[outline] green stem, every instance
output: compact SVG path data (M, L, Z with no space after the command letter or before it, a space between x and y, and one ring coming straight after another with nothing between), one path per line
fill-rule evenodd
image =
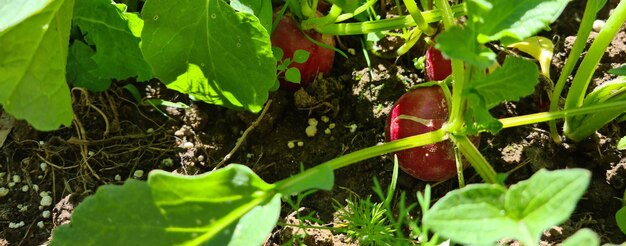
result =
M379 145L366 148L347 154L323 163L315 167L308 169L303 172L280 181L276 183L276 190L281 191L286 190L290 187L309 176L321 171L322 169L329 168L335 170L358 162L364 160L381 155L389 153L422 146L431 144L443 141L447 139L446 128L442 128L437 130L430 132L401 139Z
M347 166L353 163L384 154L422 146L431 144L443 141L447 139L446 129L442 128L437 130L430 132L401 139L375 146L370 147L347 154L323 163L330 166L334 170Z
M452 9L447 0L435 0L435 4L440 11L441 11L442 19L444 24L444 28L448 29L455 25L454 16Z
M613 13L606 22L604 26L592 44L580 65L573 80L567 95L564 109L570 109L582 106L585 94L595 69L608 46L622 25L626 20L626 1L620 1ZM565 122L564 129L565 134L571 130L570 127L576 127L567 125L572 120L568 117Z
M460 148L455 148L454 151L456 163L457 173L458 180L459 184L459 188L463 188L465 186L465 182L463 173L464 167L463 163L462 154L459 149Z
M589 0L587 2L582 21L577 33L577 37L567 58L565 66L562 70L551 96L549 111L553 112L558 110L561 94L565 86L567 79L572 72L579 59L580 55L583 51L592 28L597 12L597 0ZM560 139L555 121L550 121L549 124L550 130L550 134L554 142L559 143Z
M462 136L450 135L452 139L456 145L479 175L488 183L494 184L498 183L497 174L493 168L470 140L467 136Z
M450 130L454 132L459 129L461 129L464 122L463 118L464 108L464 97L462 92L465 86L465 82L468 77L466 79L465 65L463 61L458 59L451 59L452 66L453 88L452 98L450 115L449 120L450 124ZM449 29L455 25L454 13L447 0L435 0L435 4L442 13L441 14L445 29Z
M416 26L416 23L410 15L408 16L403 16L386 19L352 23L340 23L313 27L317 32L325 34L340 35L356 35L389 30L400 29L402 28ZM427 11L421 13L426 23L433 23L441 20L443 14L438 10ZM466 11L465 4L460 4L452 7L452 12L456 17L465 15Z
M303 30L307 30L312 29L317 26L321 26L328 25L334 23L341 14L342 13L342 9L338 6L336 5L332 5L331 8L326 16L318 17L314 17L306 19L301 22L301 29Z
M376 0L368 0L368 1L359 7L355 9L352 13L344 13L339 16L336 21L337 22L339 22L344 21L362 13L373 7L373 5L378 1Z
M612 111L617 109L622 108L626 110L626 101L617 101L619 102L604 103L599 105L587 106L555 112L545 112L513 117L498 120L503 124L503 128L507 128L543 122L574 116L600 112L601 111Z
M424 33L429 36L431 36L435 34L435 29L434 29L427 23L422 15L421 11L419 10L415 1L416 0L403 0L404 3L407 9L418 27Z

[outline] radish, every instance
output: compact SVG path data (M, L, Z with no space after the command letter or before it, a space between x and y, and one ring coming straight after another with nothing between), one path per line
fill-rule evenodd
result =
M426 76L428 80L432 81L436 81L443 80L449 76L452 72L451 61L443 57L442 53L431 45L426 51L425 64Z
M428 87L419 87L402 95L393 106L390 113L387 118L385 130L385 134L387 141L391 141L440 129L447 120L448 116L448 108L443 91L440 86L432 86ZM425 181L442 181L454 176L457 174L454 152L454 146L449 140L437 143L392 153L397 155L400 168L415 178Z
M311 38L331 47L335 47L334 35L327 35L312 31L303 32L299 27L299 25L291 14L285 13L280 20L276 28L271 36L272 45L281 48L285 58L292 58L296 50L304 50L309 53L309 57L307 61L303 63L298 63L294 62L290 63L289 67L296 67L300 72L301 80L300 84L288 82L284 78L280 78L281 89L295 91L301 87L305 87L314 80L318 73L329 73L332 69L335 52L333 50L322 47L310 41L305 35L305 33Z

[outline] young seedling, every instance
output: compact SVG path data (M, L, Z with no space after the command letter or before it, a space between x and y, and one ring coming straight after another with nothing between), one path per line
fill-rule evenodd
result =
M276 20L278 23L271 36L272 45L281 49L280 55L274 55L280 60L285 56L285 60L279 61L278 70L286 72L280 80L280 87L283 89L294 91L302 87L305 87L315 79L318 74L330 73L332 69L335 53L333 49L335 45L334 35L321 34L315 31L302 31L299 26L293 15L288 12ZM274 14L277 18L278 12Z

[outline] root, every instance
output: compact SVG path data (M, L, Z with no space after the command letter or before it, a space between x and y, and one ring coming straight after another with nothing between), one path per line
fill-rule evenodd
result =
M215 170L222 166L226 161L228 161L241 145L245 140L248 134L257 126L264 116L269 108L272 102L271 98L270 100L268 100L264 108L258 118L247 128L239 139L238 139L236 144L234 148L215 166L213 170Z

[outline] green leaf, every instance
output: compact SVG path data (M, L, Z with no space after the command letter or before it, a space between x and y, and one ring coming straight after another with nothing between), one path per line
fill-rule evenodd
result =
M540 170L529 179L513 185L507 190L498 185L484 184L472 184L458 190L450 192L436 203L424 218L424 223L442 236L463 244L490 244L505 237L519 240L526 245L537 245L543 231L566 220L573 211L577 202L581 197L589 184L591 175L588 170L580 169L570 169L566 170L550 171Z
M454 26L451 28L446 30L437 36L436 41L436 48L442 51L444 55L452 59L459 59L482 68L488 67L496 62L496 54L490 50L472 41L475 40L475 33L470 27L462 28L458 26Z
M290 195L296 193L305 191L310 189L314 189L331 190L334 184L334 175L333 170L330 166L325 164L322 164L315 167L305 171L299 174L286 179L276 183L277 188L279 193L286 195Z
M55 130L62 125L70 126L73 116L69 88L65 78L71 18L74 0L54 0L42 1L26 0L22 1L0 0L0 103L7 112L18 119L26 119L36 130L47 131Z
M483 100L479 96L475 94L470 94L467 96L468 102L468 111L467 115L466 124L469 128L468 134L473 135L483 131L488 131L495 134L501 130L503 126L501 122L492 116L485 105Z
M598 236L596 233L589 229L585 228L578 230L575 234L566 239L562 244L559 245L563 246L596 246L600 245L600 241Z
M621 207L623 208L619 209L615 215L615 218L618 226L623 233L626 234L626 207Z
M240 12L245 12L253 15L257 17L264 28L270 33L272 26L273 17L272 0L231 0L230 3L231 7Z
M94 92L98 92L103 91L109 88L111 84L111 79L102 78L94 74L94 70L98 70L98 66L92 58L95 54L94 50L81 41L77 40L70 46L67 63L67 80L75 86L82 87Z
M506 196L505 206L508 216L517 220L523 220L525 231L538 240L543 231L561 223L567 220L576 207L577 202L582 196L589 185L591 174L588 170L582 169L573 169L554 171L547 171L542 169L534 174L529 180L522 181L515 185L511 186Z
M509 232L516 232L518 226L516 222L506 217L504 209L504 200L506 189L499 185L493 184L471 184L461 189L452 191L447 194L432 207L427 213L424 218L424 223L442 236L449 238L454 241L465 244L484 244L494 242L499 239L508 236L514 236Z
M276 61L282 61L284 55L284 51L279 47L273 46L272 49L273 55Z
M107 185L100 187L96 194L84 200L76 209L69 224L60 227L54 231L52 245L231 245L260 245L267 237L277 222L280 211L280 194L267 192L275 186L264 182L248 168L242 165L233 164L213 172L196 176L183 176L161 171L154 171L150 173L147 183L129 179L123 186Z
M79 204L72 215L70 224L61 226L55 230L53 235L51 245L121 245L126 244L159 245L172 244L177 241L174 233L166 233L167 222L160 212L153 200L149 185L143 181L129 180L123 186L109 185L101 186L94 195L87 198Z
M89 45L95 46L95 54L90 58L96 63L97 67L92 73L100 78L107 79L113 78L121 80L131 77L136 77L140 81L146 81L153 77L150 67L143 57L140 47L141 38L140 34L143 27L143 22L136 13L129 13L125 12L126 5L120 4L114 4L109 0L82 0L76 2L73 21L85 35L85 39Z
M237 109L246 109L253 112L259 112L267 99L269 91L276 83L276 61L273 56L269 34L256 17L248 13L236 11L222 0L150 0L144 6L142 12L145 22L142 34L142 50L146 59L151 65L158 78L170 88L183 93L188 93L190 97L210 103Z
M301 75L300 71L297 68L291 67L285 71L285 79L290 82L293 83L299 84L301 80Z
M479 95L485 101L485 106L489 109L497 105L506 100L517 100L521 97L532 94L535 86L538 82L538 68L533 62L520 58L508 56L503 65L494 72L482 78L472 81L469 88L469 92Z
M617 149L620 150L625 150L626 148L626 136L624 137L622 137L619 141L617 145Z
M232 164L226 167L213 172L197 176L181 176L162 171L154 172L150 174L148 181L152 189L155 204L161 209L164 217L170 224L168 229L178 232L175 234L186 234L187 242L194 245L205 243L209 245L226 245L232 240L249 240L244 245L260 245L269 234L277 221L280 210L280 202L275 202L276 196L267 192L274 187L262 181L252 170L245 166L236 164ZM241 235L237 228L243 226L244 222L253 223L256 228L256 234ZM241 217L249 212L253 212L253 218L246 218L243 222ZM266 213L269 217L259 217L259 212ZM256 206L257 210L249 211Z
M548 27L549 24L555 21L562 12L570 0L529 0L507 1L490 0L488 1L468 1L468 9L469 17L475 24L477 36L477 40L481 43L485 43L497 40L501 40L508 43L525 39Z
M123 88L127 90L135 100L137 104L141 103L142 99L141 95L137 87L132 84L126 84L126 85L121 88Z
M620 76L626 76L626 65L623 65L617 68L610 69L608 72L609 73Z
M293 57L293 62L300 63L300 64L304 63L309 59L310 53L305 50L303 50L299 49L295 51Z

